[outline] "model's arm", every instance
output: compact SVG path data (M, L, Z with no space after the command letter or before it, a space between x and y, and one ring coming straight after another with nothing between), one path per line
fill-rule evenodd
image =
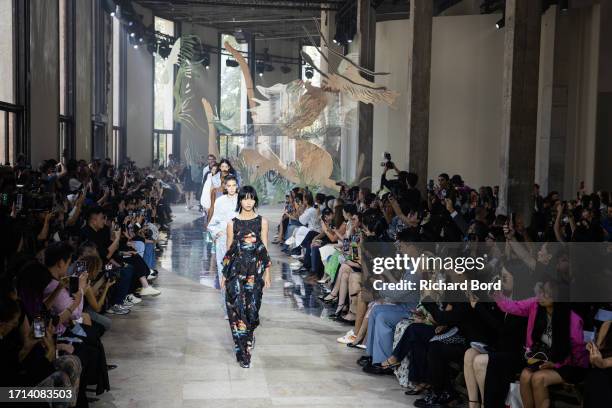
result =
M262 223L261 238L264 245L267 249L268 239L268 223L267 219L263 218L262 219ZM268 263L265 270L263 275L264 285L265 288L270 288L271 284L270 263Z
M226 248L230 248L233 242L233 221L229 221L227 225L227 230Z
M268 244L268 222L266 218L262 218L262 223L261 238L263 243L267 250Z

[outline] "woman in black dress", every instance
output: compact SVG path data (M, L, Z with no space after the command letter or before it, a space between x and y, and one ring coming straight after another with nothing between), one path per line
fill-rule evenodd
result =
M237 360L243 368L250 368L251 352L255 344L254 331L259 324L259 312L264 287L270 287L270 260L266 247L268 235L268 221L255 213L258 202L257 194L254 188L250 186L244 186L239 190L237 208L238 216L227 224L227 244L228 250L224 258L223 277L222 288L226 289L226 303L227 313L234 342Z

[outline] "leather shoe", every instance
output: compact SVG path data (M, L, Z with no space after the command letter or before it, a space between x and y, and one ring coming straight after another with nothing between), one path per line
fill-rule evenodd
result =
M379 364L370 364L363 367L363 371L370 374L380 375L384 375L393 374L393 370L389 368L384 368Z

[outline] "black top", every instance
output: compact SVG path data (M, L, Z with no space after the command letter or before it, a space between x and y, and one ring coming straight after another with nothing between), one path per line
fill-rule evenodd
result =
M242 220L237 217L233 218L233 230L234 240L239 242L243 240L245 236L250 233L254 233L258 241L261 241L262 218L259 214L255 218L248 220Z
M84 242L87 241L94 243L96 245L99 255L104 262L107 258L108 250L111 244L110 235L108 229L103 229L96 231L88 225L81 229L81 234Z

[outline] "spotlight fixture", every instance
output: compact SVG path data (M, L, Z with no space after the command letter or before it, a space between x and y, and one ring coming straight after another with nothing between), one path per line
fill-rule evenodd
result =
M233 59L228 58L226 61L226 66L229 67L238 67L239 65L238 61L237 61Z
M308 65L305 69L305 77L308 79L312 79L314 75L314 71L313 67L309 66Z
M505 25L505 13L503 13L501 18L496 22L496 25L495 25L498 30L504 27Z
M208 53L204 53L202 56L202 62L201 62L205 69L208 70L210 69L210 54Z
M164 59L168 58L171 52L171 51L166 42L163 42L159 44L158 49L157 51L160 57Z
M134 38L135 36L135 32L130 32L130 37Z
M256 73L261 77L262 77L266 69L266 64L262 61L256 61Z

